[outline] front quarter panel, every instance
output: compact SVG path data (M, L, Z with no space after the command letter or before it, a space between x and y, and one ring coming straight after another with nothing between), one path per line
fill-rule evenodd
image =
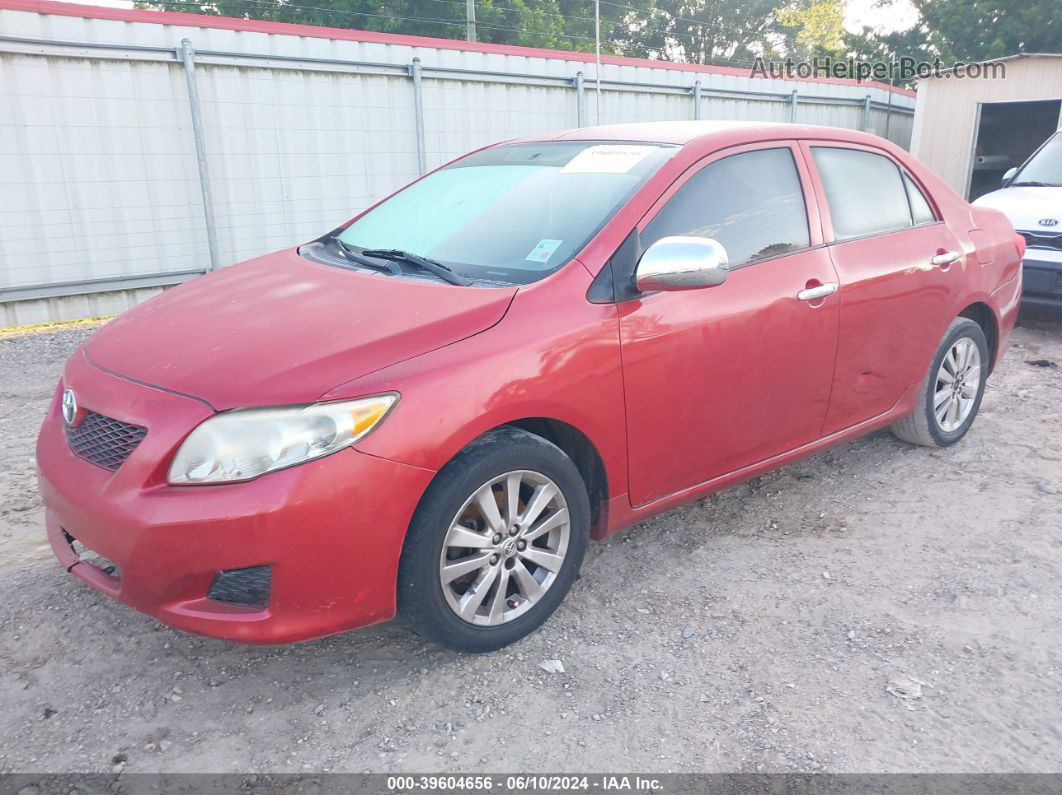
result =
M551 277L520 289L504 319L494 327L469 339L344 384L325 398L338 399L392 390L401 393L400 401L383 423L357 446L362 452L437 471L473 439L500 425L520 419L541 417L564 421L581 431L594 444L605 465L610 497L626 492L624 415L616 306L591 304L584 298L592 279L582 264L574 261Z

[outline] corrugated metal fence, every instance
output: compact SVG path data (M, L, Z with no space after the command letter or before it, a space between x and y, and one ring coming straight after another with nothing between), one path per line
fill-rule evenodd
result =
M795 121L873 130L907 146L914 99L876 87L838 83L770 80L705 69L613 58L603 65L599 90L589 62L517 48L467 48L455 43L368 34L360 41L352 31L283 33L216 28L216 18L129 11L123 20L78 15L15 10L0 5L0 326L112 314L159 290L205 271L313 238L420 174L470 149L502 139L595 123L691 118Z

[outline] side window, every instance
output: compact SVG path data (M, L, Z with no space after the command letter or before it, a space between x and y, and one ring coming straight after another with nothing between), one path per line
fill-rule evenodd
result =
M899 169L889 158L862 150L827 147L812 147L812 152L825 190L836 240L843 240L897 230L912 225L911 207Z
M916 225L935 222L937 220L930 205L922 192L909 176L904 172L903 178L910 204L914 224Z
M731 268L755 261L806 248L810 245L807 215L799 175L789 148L773 148L737 154L712 163L691 177L673 196L649 224L640 237L643 249L663 237L675 235L708 237L719 241L726 249Z

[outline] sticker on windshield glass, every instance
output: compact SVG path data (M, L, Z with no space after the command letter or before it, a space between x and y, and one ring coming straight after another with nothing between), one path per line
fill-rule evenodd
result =
M561 169L562 173L627 173L643 159L656 149L656 147L631 145L599 145L589 147L581 151Z
M547 239L541 239L526 257L526 261L546 263L555 252L562 242L561 240Z

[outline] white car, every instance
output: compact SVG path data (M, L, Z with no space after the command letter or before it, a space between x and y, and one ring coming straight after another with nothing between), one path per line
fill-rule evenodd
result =
M973 204L1002 211L1028 243L1023 263L1024 289L1023 306L1062 309L1062 129L1044 142L1021 167L1011 169L1004 175L1002 188L978 198Z

